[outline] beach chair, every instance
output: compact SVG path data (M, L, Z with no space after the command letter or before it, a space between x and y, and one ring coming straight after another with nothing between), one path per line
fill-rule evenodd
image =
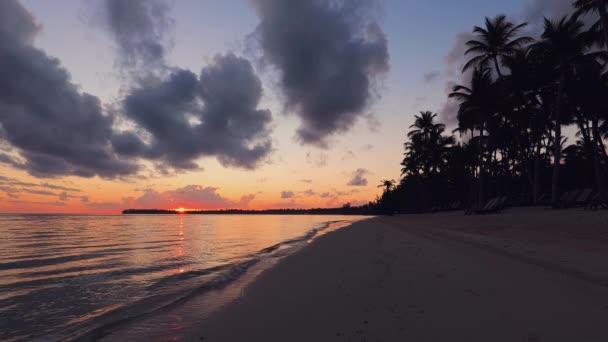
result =
M576 189L578 190L573 190L565 193L560 197L554 208L557 209L569 208L573 206L576 201L576 200L581 193L581 189Z
M601 208L604 209L608 209L608 200L604 199L601 193L597 193L589 199L589 200L586 204L584 209L594 211Z
M548 203L548 199L549 199L547 194L545 193L543 193L538 196L536 205L547 205Z
M495 198L487 204L484 208L477 210L473 211L474 214L484 214L497 213L504 209L508 200L508 196L500 196L502 197L497 197Z
M593 190L589 188L585 188L587 189L582 190L578 196L573 204L573 206L578 207L585 206L589 201L593 192Z
M464 215L470 215L476 213L492 210L500 199L499 197L495 197L487 201L486 204L480 209L476 209L472 208L467 210Z

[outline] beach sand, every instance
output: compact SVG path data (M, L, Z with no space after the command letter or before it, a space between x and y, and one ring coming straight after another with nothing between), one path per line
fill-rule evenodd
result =
M201 322L191 340L216 341L608 341L608 212L585 212L581 210L551 211L540 208L517 208L496 215L466 216L459 212L372 218L318 238L307 247L266 270L249 285L238 299L219 309Z

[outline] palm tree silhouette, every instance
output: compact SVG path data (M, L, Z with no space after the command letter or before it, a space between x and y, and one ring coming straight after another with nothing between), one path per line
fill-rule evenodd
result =
M390 192L393 188L395 186L396 182L395 180L382 180L380 184L379 186L378 184L378 188L384 187L385 188L384 191L386 193Z
M605 182L608 178L608 151L606 147L608 136L608 70L608 51L593 50L593 46L608 46L605 23L608 0L577 0L574 5L577 9L577 14L554 20L545 18L543 34L535 44L531 37L519 37L518 33L526 24L514 25L503 16L485 19L485 28L474 27L477 38L466 43L467 53L476 55L465 65L463 72L473 67L470 82L454 86L448 97L458 102L457 127L450 136L445 134L445 125L438 121L438 115L429 111L423 111L416 115L407 135L399 185L384 180L379 186L385 188L385 195L378 198L375 205L392 209L404 209L412 211L452 207L449 203L465 201L470 205L483 205L485 196L509 195L520 199L520 203L543 203L547 193L551 193L551 203L556 207L560 190L594 188L596 195L591 202L608 204L608 195ZM600 21L587 30L577 16L595 11L600 14ZM562 135L562 124L577 128L576 139L572 140ZM454 133L459 133L462 140L456 143Z
M584 24L575 16L568 17L566 16L557 21L553 21L549 19L545 18L544 29L541 40L530 47L531 52L543 54L552 58L554 62L554 68L557 85L555 104L555 108L553 113L554 129L554 141L561 141L562 114L565 104L565 95L566 85L568 78L574 71L575 67L583 58L592 56L586 54L589 49L595 42L590 34L583 31ZM553 144L553 161L554 161L551 192L551 203L556 206L559 194L559 175L561 156L561 144Z
M490 70L486 68L477 68L473 73L470 87L459 85L454 86L453 91L448 97L456 99L459 102L458 121L467 124L463 128L471 129L473 137L475 130L479 131L479 136L477 140L479 147L478 165L479 169L478 198L478 204L483 203L485 194L484 188L485 174L485 165L484 158L486 141L483 136L489 121L495 112L496 96L494 83L492 79Z
M508 21L504 15L499 15L493 18L485 17L485 29L475 25L473 32L477 34L477 39L466 42L466 46L469 48L465 53L465 55L472 53L478 54L467 62L463 68L463 72L473 67L479 67L483 68L487 67L489 63L493 62L496 71L499 77L503 77L499 61L504 57L513 55L517 50L534 41L529 37L517 37L518 32L528 24L526 23L516 25Z
M598 28L601 29L603 37L603 43L606 49L608 49L608 2L605 0L576 0L573 5L576 10L575 15L583 15L594 12L597 12L600 18L594 25L594 28Z
M445 129L445 125L440 123L434 123L435 118L437 118L437 114L430 111L421 111L419 115L415 115L415 122L409 127L415 129L408 132L408 137L420 136L428 139L433 132L440 130Z

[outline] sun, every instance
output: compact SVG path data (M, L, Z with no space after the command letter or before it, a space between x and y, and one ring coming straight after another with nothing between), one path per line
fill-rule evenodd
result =
M176 211L180 213L184 213L185 212L185 208L179 207L181 208L176 209Z

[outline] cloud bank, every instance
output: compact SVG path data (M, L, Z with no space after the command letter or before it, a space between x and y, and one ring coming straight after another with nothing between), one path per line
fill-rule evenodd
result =
M123 200L122 207L126 205L136 208L175 208L212 209L245 208L256 196L252 194L242 196L239 201L233 201L224 197L218 193L219 188L196 185L189 185L184 187L173 190L162 192L158 192L154 190L148 190L141 196L135 199Z
M109 178L135 173L138 169L134 163L116 158L109 140L112 134L113 116L103 115L101 103L98 98L92 95L80 92L58 60L31 45L39 29L32 15L15 0L5 0L0 3L0 139L8 142L19 154L20 158L2 158L0 161L15 167L23 169L36 176L49 177L72 175L87 177L99 176Z
M283 94L286 108L296 113L302 121L296 135L302 143L323 146L327 146L327 138L334 134L348 131L365 112L374 98L376 78L389 70L389 56L386 36L374 19L377 1L317 0L309 1L251 0L260 18L260 22L251 37L260 49L262 62L275 67L279 74L279 84Z
M262 86L249 61L231 54L216 56L212 63L203 69L198 77L188 70L175 69L167 79L153 78L135 87L122 103L125 116L137 124L144 132L143 136L148 136L147 142L138 132L128 131L115 134L112 139L113 145L118 153L125 156L145 158L162 162L176 169L198 169L195 159L205 156L215 156L222 165L250 169L254 168L272 151L272 143L269 136L272 117L270 111L257 109L262 93Z
M110 33L118 48L119 57L117 61L120 66L126 69L135 69L139 70L162 67L166 64L167 46L171 44L168 32L173 26L174 22L169 15L169 4L163 0L104 0L102 11L102 23L105 30Z

